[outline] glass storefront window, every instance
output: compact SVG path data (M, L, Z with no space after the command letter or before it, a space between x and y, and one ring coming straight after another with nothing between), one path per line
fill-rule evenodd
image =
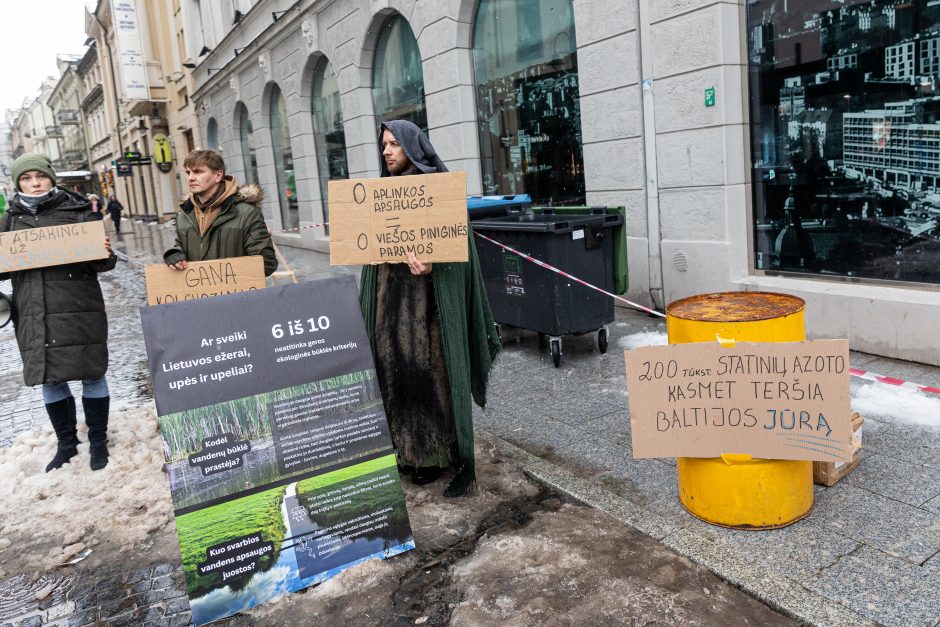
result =
M236 122L238 126L243 163L245 174L246 183L259 183L256 155L252 124L246 107L243 103L239 103L236 115Z
M285 100L279 88L274 86L270 98L270 109L272 145L275 159L276 178L278 187L278 194L283 228L299 228L299 214L290 134L288 124Z
M207 147L212 150L219 150L218 132L218 126L216 120L213 118L209 118L207 125L207 138L206 136Z
M313 121L315 144L318 161L319 179L324 222L329 222L328 209L328 180L345 179L349 176L340 94L336 77L328 60L323 57L316 67L313 83ZM324 229L329 234L328 226Z
M420 54L416 39L408 23L403 17L396 15L384 25L376 47L372 73L373 94L375 111L377 121L376 128L383 120L402 119L409 120L426 132L428 131L424 91L423 73Z
M480 0L474 24L473 51L484 194L530 194L535 202L542 204L585 204L585 192L574 15L571 0Z
M751 138L753 164L755 269L765 271L940 284L940 44L940 7L933 1L846 0L837 6L824 2L786 3L780 0L758 0L747 3Z

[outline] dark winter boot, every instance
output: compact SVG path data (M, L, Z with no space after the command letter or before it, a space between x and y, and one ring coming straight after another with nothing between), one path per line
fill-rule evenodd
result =
M474 463L464 464L458 472L448 487L444 490L444 496L450 498L466 496L472 492L476 486L475 467Z
M68 398L45 405L46 409L51 421L58 440L57 450L54 457L46 467L46 472L60 468L77 454L77 446L79 442L77 435L76 406L74 398L70 396Z
M98 470L103 468L108 464L107 432L110 396L99 398L90 398L82 396L82 402L85 414L85 420L88 427L88 436L90 447L90 466L92 470Z
M412 482L416 485L425 485L435 481L441 476L441 469L438 467L420 467L415 469L412 475Z

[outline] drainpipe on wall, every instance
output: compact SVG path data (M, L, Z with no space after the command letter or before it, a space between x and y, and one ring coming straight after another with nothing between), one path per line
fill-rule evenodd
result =
M123 159L123 147L120 126L120 120L121 114L111 47L108 41L108 33L103 24L97 15L98 6L95 13L89 13L97 24L102 34L102 41L107 51L107 55L110 72L110 81L112 85L112 91L115 109L115 136L118 147L117 152L117 159ZM125 195L127 203L128 217L131 213L130 209L132 197L128 187L127 177L117 177L117 172L115 172L115 178L124 178ZM112 7L112 24L113 22L113 5ZM116 188L116 180L114 186Z
M645 181L647 213L647 234L649 265L649 293L654 308L661 310L665 308L663 281L663 271L661 249L661 234L656 142L655 117L653 85L652 50L648 49L651 39L650 5L653 0L638 0L639 52L641 71L641 112L643 120L644 159L646 177Z

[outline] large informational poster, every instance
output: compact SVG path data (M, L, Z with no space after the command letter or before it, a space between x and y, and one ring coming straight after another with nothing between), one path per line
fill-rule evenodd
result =
M352 277L342 277L140 309L193 621L196 625L216 620L324 580L366 559L386 558L415 548L371 353Z

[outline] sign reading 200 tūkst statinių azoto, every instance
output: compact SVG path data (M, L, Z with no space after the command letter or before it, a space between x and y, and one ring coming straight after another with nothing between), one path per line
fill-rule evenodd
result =
M387 558L415 547L371 353L359 307L354 279L344 277L140 309L193 621L201 625L324 580L357 563L371 558Z

